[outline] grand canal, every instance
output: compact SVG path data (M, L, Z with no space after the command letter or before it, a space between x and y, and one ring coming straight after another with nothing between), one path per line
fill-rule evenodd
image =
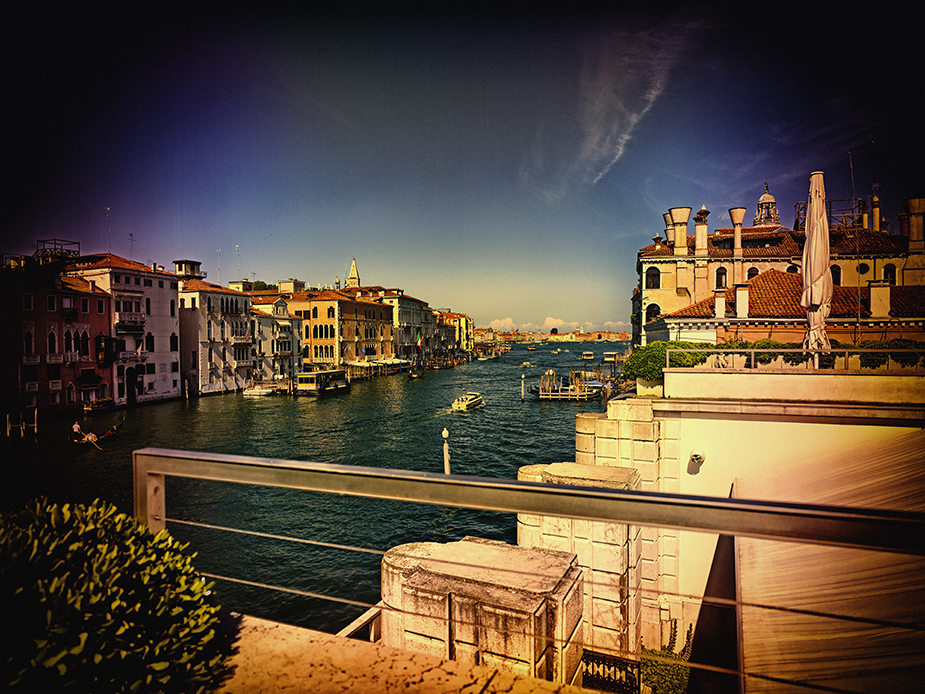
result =
M403 374L354 383L350 393L321 399L288 397L246 398L237 393L149 405L80 417L83 430L99 432L124 419L123 433L101 443L101 449L69 443L73 420L40 424L37 440L6 439L0 474L4 511L40 494L60 502L88 502L101 497L128 513L132 512L131 451L153 447L434 472L443 472L443 428L448 429L453 474L513 479L522 465L574 460L576 413L603 411L603 402L540 402L528 395L521 401L521 375L527 387L537 384L544 369L555 368L560 375L583 365L578 359L583 350L593 350L598 364L605 351L624 351L625 343L562 343L529 351L522 345L498 359L471 362L450 370L430 371L415 381ZM515 518L505 514L188 480L167 480L168 517L380 551L411 541L450 541L470 535L515 542ZM194 564L200 571L370 604L379 601L379 555L173 524L168 529L198 554ZM230 609L331 632L336 631L363 611L359 606L222 581L215 587L221 602ZM482 392L486 406L470 412L452 411L451 400L468 390ZM572 350L554 355L553 348ZM535 366L521 368L526 359Z

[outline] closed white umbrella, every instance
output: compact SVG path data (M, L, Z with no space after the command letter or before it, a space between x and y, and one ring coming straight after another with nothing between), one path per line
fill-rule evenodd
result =
M803 251L802 264L803 291L800 303L807 311L808 330L803 342L804 349L830 349L831 345L825 330L825 323L830 313L833 290L833 283L829 267L830 261L830 247L828 222L825 203L825 193L822 172L812 172L811 177L806 216L805 233L806 237ZM815 361L818 366L818 357Z

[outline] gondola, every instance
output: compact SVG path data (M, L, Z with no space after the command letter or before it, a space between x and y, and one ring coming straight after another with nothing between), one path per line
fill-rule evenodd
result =
M115 425L101 435L97 435L92 432L85 434L81 437L72 439L72 442L76 444L95 444L100 441L110 438L118 434L121 430L124 424L124 421Z

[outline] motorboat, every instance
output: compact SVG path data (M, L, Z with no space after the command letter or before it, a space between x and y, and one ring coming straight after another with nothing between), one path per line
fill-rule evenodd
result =
M595 357L594 358L594 353L589 351L586 351L582 353L581 358L583 360L589 361L593 361Z
M523 367L521 368L528 368L533 366L533 364L532 363L528 361L524 361L521 366Z
M298 374L295 392L298 395L320 396L340 392L348 392L350 388L350 382L345 369L332 369Z
M277 391L274 387L263 384L255 384L250 387L243 390L243 395L249 397L268 396L275 395Z
M452 404L452 409L459 410L470 410L483 405L484 403L481 394L476 392L470 392L458 397Z

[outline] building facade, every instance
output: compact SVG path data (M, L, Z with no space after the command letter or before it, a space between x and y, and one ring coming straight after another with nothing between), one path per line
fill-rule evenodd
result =
M113 398L117 406L179 397L181 393L179 353L180 328L178 306L178 277L156 264L149 266L108 253L81 256L68 265L67 274L81 278L111 296L111 335L113 339L108 345L107 361L112 363Z
M177 260L175 264L180 283L179 294L182 342L180 360L186 391L189 396L242 390L252 385L253 357L253 335L250 322L251 300L247 294L204 281L199 261Z
M252 298L250 332L253 337L253 378L254 382L285 386L291 390L298 374L302 371L301 339L303 318L289 312L287 303L281 296L275 299L265 298Z

